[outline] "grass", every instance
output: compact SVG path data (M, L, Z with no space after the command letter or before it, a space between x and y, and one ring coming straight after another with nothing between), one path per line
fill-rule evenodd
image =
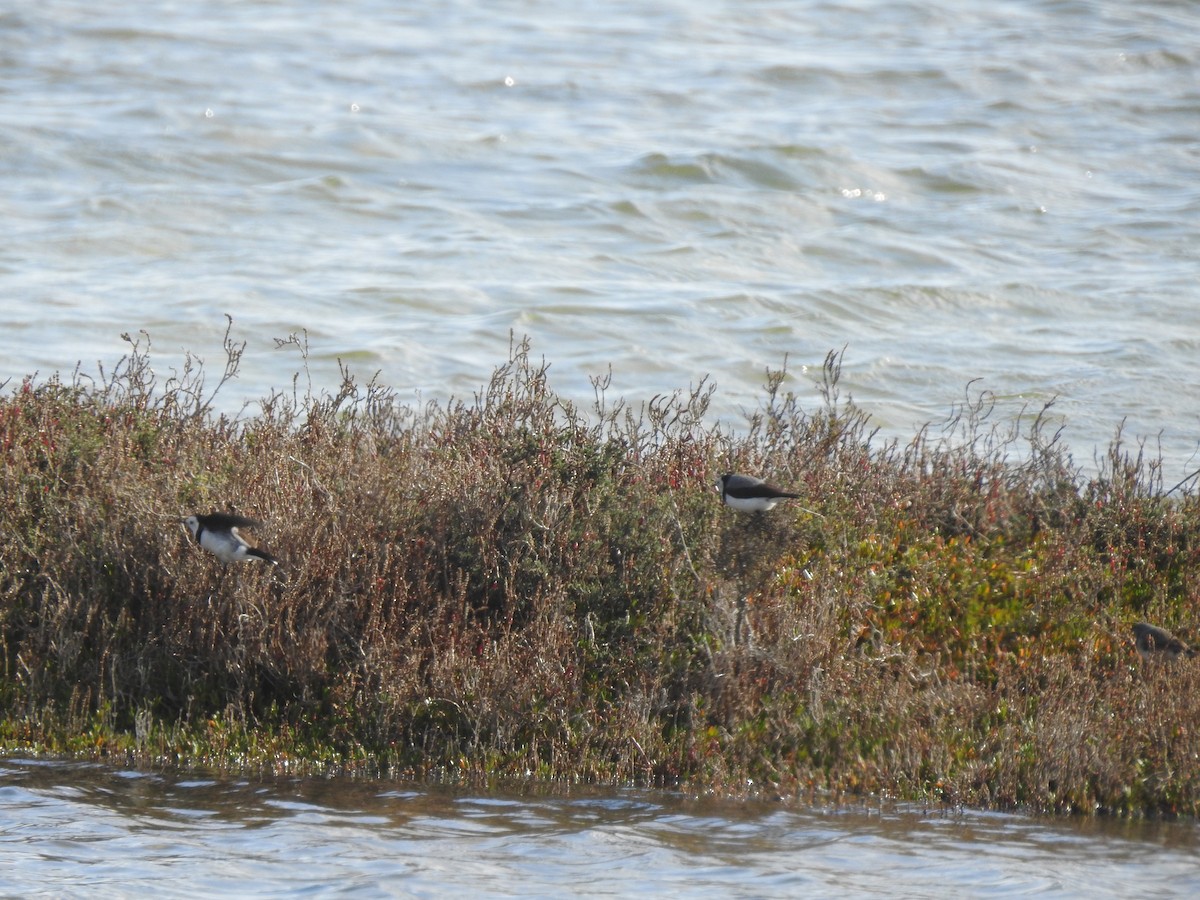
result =
M998 423L988 395L978 393L906 444L880 440L864 413L839 393L840 357L826 358L820 408L807 412L771 371L758 414L738 432L708 422L709 383L634 408L610 397L598 378L594 408L582 411L556 395L524 342L473 399L409 407L375 380L318 395L293 384L264 398L255 416L215 415L214 397L237 370L242 347L226 335L226 366L214 386L197 359L160 381L143 334L111 373L22 382L0 400L0 747L115 756L140 764L388 773L404 776L651 784L795 798L862 795L1055 812L1196 816L1200 805L1200 667L1140 664L1129 627L1142 618L1196 635L1200 517L1191 481L1165 491L1158 462L1117 436L1095 475L1084 475L1061 442L1048 408ZM225 568L187 539L178 517L218 509L266 520L257 537L284 565ZM711 484L723 470L768 474L804 496L762 517L743 516L721 507Z

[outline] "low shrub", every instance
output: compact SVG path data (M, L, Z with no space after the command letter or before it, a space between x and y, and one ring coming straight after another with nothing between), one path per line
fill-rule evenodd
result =
M1143 666L1134 652L1128 626L1144 618L1195 634L1200 518L1190 482L1164 491L1158 463L1116 439L1095 474L1085 475L1062 444L1049 406L998 424L990 395L978 393L906 444L879 439L865 413L839 391L840 355L825 359L820 408L808 412L785 387L786 371L769 372L762 406L739 431L708 421L709 383L635 407L609 397L602 378L587 412L558 396L523 341L474 398L411 408L382 384L345 377L337 392L274 391L254 416L214 413L219 388L236 374L242 347L226 335L224 373L211 389L197 359L160 381L143 334L111 373L24 382L0 400L0 735L7 747L124 754L138 762L192 765L317 767L426 776L639 782L787 796L861 794L1056 811L1195 815L1200 804L1197 666ZM189 539L178 518L218 509L264 520L254 537L284 561L278 569L252 564L226 568ZM745 516L722 507L711 484L725 470L768 474L803 495L767 515Z

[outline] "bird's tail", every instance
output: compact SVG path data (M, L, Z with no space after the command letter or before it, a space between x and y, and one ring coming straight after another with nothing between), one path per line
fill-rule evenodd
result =
M278 566L280 562L277 558L270 554L257 548L250 547L246 549L246 554L274 565Z

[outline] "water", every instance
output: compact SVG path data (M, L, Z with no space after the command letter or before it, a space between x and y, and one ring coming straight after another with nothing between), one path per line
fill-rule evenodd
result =
M1197 294L1200 5L1164 0L930 0L881 4L850 0L665 0L584 6L529 0L424 4L227 2L110 4L46 0L0 5L0 379L112 365L127 348L119 335L148 330L162 378L192 350L219 371L226 312L247 346L240 378L218 398L227 410L289 385L302 359L274 339L306 331L315 386L334 386L340 361L415 400L470 395L506 357L511 333L531 336L560 393L586 402L592 376L614 371L613 392L638 400L714 377L714 415L735 423L760 401L764 368L790 361L792 389L815 405L814 371L829 350L845 347L844 384L888 436L906 437L960 400L969 381L999 395L1004 416L1057 397L1069 442L1085 465L1121 424L1163 449L1168 483L1196 468L1200 391L1191 390L1200 334ZM807 813L626 794L515 801L351 784L224 782L10 762L3 791L6 893L237 890L436 894L455 886L496 893L739 893L946 892L1168 893L1194 881L1194 832L1163 826L1121 830L1011 818Z
M829 350L845 347L844 384L890 437L943 417L971 382L1000 396L1005 417L1056 397L1078 460L1087 464L1120 425L1161 445L1171 476L1196 468L1200 392L1190 389L1200 337L1196 284L1200 199L1195 127L1200 118L1200 7L1185 1L1056 0L870 3L859 0L666 0L583 7L535 0L425 4L227 2L108 4L48 0L0 8L0 217L0 378L114 364L125 349L120 333L147 329L163 377L191 350L218 367L225 312L247 347L241 378L219 398L228 410L289 385L301 359L273 340L307 330L316 387L334 386L340 358L361 378L377 372L406 399L470 395L506 357L511 332L531 336L561 394L588 401L591 377L614 369L614 391L636 401L713 377L719 387L713 413L735 425L760 402L764 368L790 362L793 389L815 406L814 371Z
M1042 821L1008 815L891 809L799 809L765 802L723 802L634 790L578 791L565 795L490 795L388 782L229 779L130 771L90 764L0 759L0 842L4 861L0 889L5 895L289 897L294 896L587 896L763 897L884 896L929 897L1034 894L1101 897L1189 896L1200 890L1200 833L1194 823Z

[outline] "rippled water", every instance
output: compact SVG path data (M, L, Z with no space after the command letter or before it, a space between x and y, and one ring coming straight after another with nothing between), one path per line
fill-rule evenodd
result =
M1081 463L1127 418L1129 433L1160 436L1169 479L1195 469L1200 393L1192 388L1200 335L1196 250L1200 245L1200 5L1166 0L971 0L876 3L853 0L628 0L584 7L533 0L424 4L227 2L107 4L46 0L0 7L0 218L0 379L116 362L123 332L149 331L163 376L191 349L218 366L226 312L247 347L240 379L221 396L230 409L289 384L301 359L272 340L307 330L316 385L335 384L339 359L414 399L470 394L506 356L511 332L531 335L561 393L587 401L590 377L614 369L614 392L636 399L715 378L715 413L733 421L759 401L763 369L790 360L794 389L815 404L811 371L829 350L846 347L844 382L889 436L942 416L971 380L1001 396L1005 414L1056 396ZM158 892L440 894L454 887L496 894L645 893L840 894L846 889L934 896L1029 891L1123 895L1196 890L1194 830L1043 823L1008 817L798 812L753 805L714 805L644 794L502 799L377 785L196 780L84 767L7 762L0 791L3 893Z
M806 810L759 802L718 802L635 790L577 791L566 796L481 794L392 783L327 780L255 780L163 775L87 764L0 759L0 891L6 895L175 896L448 896L659 896L812 897L857 895L927 897L1038 894L1108 897L1188 896L1200 891L1200 834L1194 824L1042 821L1007 815L953 814L906 809Z
M615 369L614 391L634 399L685 387L710 373L719 385L715 412L734 422L760 400L763 369L790 360L799 394L816 402L808 368L845 346L845 384L891 436L943 415L972 379L1001 396L1006 414L1056 395L1081 462L1127 418L1130 433L1160 436L1172 473L1196 465L1200 392L1191 389L1200 334L1197 294L1200 7L1191 2L1092 0L865 2L858 0L671 0L583 7L532 0L425 4L228 2L108 4L45 0L0 11L0 216L0 378L116 362L125 331L149 330L164 374L188 349L217 362L226 312L248 345L241 380L222 397L231 408L288 384L300 360L272 340L307 329L317 386L335 384L338 358L416 399L470 394L506 356L510 331L532 336L561 393L587 401L590 376Z

